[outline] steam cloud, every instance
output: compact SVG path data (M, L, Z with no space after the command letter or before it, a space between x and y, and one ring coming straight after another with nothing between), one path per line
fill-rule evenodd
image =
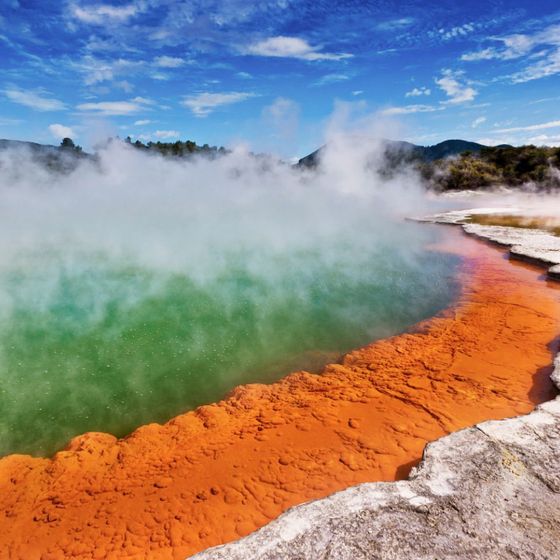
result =
M192 406L217 398L238 382L267 379L305 365L318 352L319 360L336 359L337 353L397 331L441 308L451 296L450 261L440 255L427 255L425 247L435 236L429 226L403 223L402 216L434 210L413 173L406 170L389 180L377 173L382 141L331 131L321 172L301 171L271 158L254 157L241 149L212 161L202 157L184 161L148 154L117 141L100 150L97 161L84 160L71 174L51 173L23 150L0 152L0 379L1 385L0 454L14 451L51 452L75 434L95 429L124 434L142 422L165 419Z

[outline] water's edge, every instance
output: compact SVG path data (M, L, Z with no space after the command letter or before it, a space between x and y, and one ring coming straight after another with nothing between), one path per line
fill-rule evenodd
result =
M488 421L451 434L427 445L420 464L406 481L361 484L319 500L296 506L263 528L236 542L207 550L192 557L197 560L279 559L398 558L432 559L436 558L471 559L533 557L552 559L557 553L557 537L560 527L560 397L538 406L531 413L511 419ZM526 257L549 268L549 276L556 277L555 265L560 263L560 239L540 230L527 230L462 223L469 214L469 210L422 218L426 222L462 225L466 233L511 247L511 257ZM556 356L551 379L560 391L560 356Z

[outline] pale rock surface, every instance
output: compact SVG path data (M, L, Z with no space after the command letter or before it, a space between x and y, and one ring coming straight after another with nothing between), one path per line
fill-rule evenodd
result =
M538 229L485 225L466 223L473 214L482 214L519 213L519 210L499 208L478 208L478 209L454 211L416 219L418 221L457 225L461 225L466 233L506 246L510 247L510 255L514 258L532 260L547 265L549 276L560 277L560 238L544 230Z

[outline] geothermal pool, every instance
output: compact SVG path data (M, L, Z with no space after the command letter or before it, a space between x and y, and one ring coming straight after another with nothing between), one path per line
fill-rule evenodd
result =
M447 306L454 294L456 258L424 249L437 233L425 225L399 224L408 240L414 240L415 252L401 255L390 242L365 244L360 253L332 245L328 256L319 248L262 255L256 267L252 256L238 250L218 254L223 263L209 277L199 278L186 265L172 271L131 261L126 264L100 251L34 246L1 265L0 282L0 455L12 453L49 454L63 447L72 436L88 431L106 431L121 437L144 423L164 421L179 413L220 399L237 384L272 381L296 369L316 370L348 350L401 331Z

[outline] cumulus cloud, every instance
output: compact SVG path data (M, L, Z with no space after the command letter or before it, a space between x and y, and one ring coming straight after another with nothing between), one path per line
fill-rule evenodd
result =
M449 98L446 103L453 104L457 104L473 100L478 93L475 89L464 83L462 72L454 72L450 70L444 70L441 78L435 80L436 84L444 91Z
M66 107L64 103L47 95L47 92L41 89L37 90L25 90L14 86L10 86L3 90L4 95L12 102L43 112L64 110Z
M472 128L476 128L482 124L487 121L486 117L482 116L477 118L471 123Z
M431 89L430 89L426 87L415 88L405 94L406 97L424 96L423 95L427 96L431 95Z
M204 92L193 96L185 96L182 101L181 104L190 109L195 116L200 117L205 117L218 108L222 106L229 105L241 102L256 96L254 93L242 92L228 92L216 93Z
M164 68L177 68L183 66L186 62L183 58L168 56L164 55L164 56L155 57L154 62L156 66Z
M58 140L61 140L66 137L75 137L75 134L72 128L65 126L61 124L56 123L48 126L49 130L54 138Z
M292 58L310 61L327 60L339 60L352 57L354 55L347 53L331 53L321 52L321 46L311 46L306 40L297 37L279 36L275 36L249 45L245 50L246 53L258 56Z
M148 119L144 119L142 120L138 120L134 122L134 125L137 126L143 126L151 123L152 121Z
M92 102L79 104L77 107L78 110L105 116L120 116L133 114L146 109L144 107L137 103L129 101L110 101L108 102Z

